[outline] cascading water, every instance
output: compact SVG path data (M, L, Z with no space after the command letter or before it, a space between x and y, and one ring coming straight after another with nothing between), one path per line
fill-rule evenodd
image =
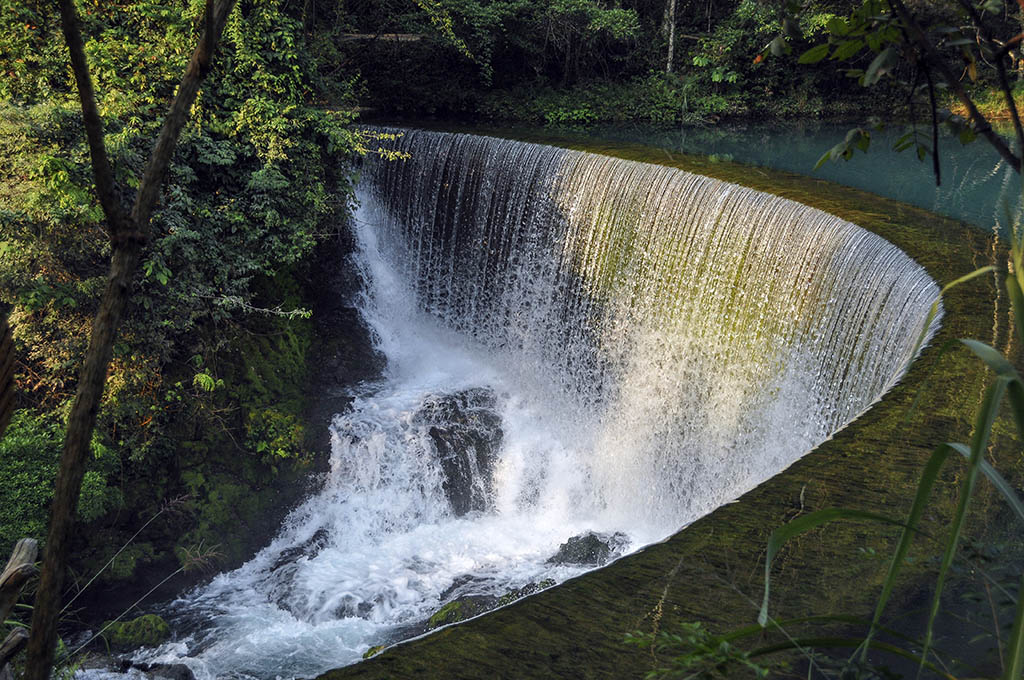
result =
M415 635L440 604L462 595L493 597L549 579L559 582L590 567L549 559L567 539L590 530L613 535L607 549L620 553L664 537L786 467L866 409L900 378L939 289L919 266L886 241L834 216L784 199L678 170L538 145L466 135L390 130L400 134L393 147L408 158L366 164L355 219L366 289L362 312L388 362L385 379L357 394L351 410L334 419L332 465L322 489L292 514L275 540L249 563L174 602L167 613L182 639L137 655L138 660L187 663L199 677L307 676L358 660L369 647Z

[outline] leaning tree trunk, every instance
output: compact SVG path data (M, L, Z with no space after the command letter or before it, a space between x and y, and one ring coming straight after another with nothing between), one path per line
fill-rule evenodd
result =
M35 563L37 552L37 542L32 539L22 539L16 544L11 556L0 576L0 622L6 620L17 601L24 583L36 572ZM0 644L0 680L13 680L13 674L10 669L9 662L25 645L29 637L28 631L22 627L15 627Z
M119 203L113 173L105 150L103 126L97 106L73 0L60 0L59 6L63 29L79 94L97 193L106 218L113 252L107 285L94 321L90 341L69 419L51 512L40 584L36 596L26 663L25 680L48 680L53 664L68 548L90 443L105 385L116 334L129 298L131 283L149 235L149 220L178 137L197 95L200 84L209 72L215 48L235 0L206 0L203 34L186 69L147 164L130 213Z

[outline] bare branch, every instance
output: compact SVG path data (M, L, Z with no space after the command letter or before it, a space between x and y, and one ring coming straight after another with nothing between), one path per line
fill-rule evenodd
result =
M21 588L29 577L37 573L34 565L38 551L38 543L33 539L21 539L17 543L4 569L0 574L0 621L5 620L19 597Z

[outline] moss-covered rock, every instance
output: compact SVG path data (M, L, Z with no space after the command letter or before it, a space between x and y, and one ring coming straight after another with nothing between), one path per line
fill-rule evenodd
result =
M382 651L386 648L386 645L377 645L369 648L362 656L363 659L368 659L374 656Z
M126 649L147 646L152 647L160 644L168 639L170 635L170 628L166 621L161 617L155 614L147 614L131 620L104 624L105 629L103 636L111 647L117 649Z
M446 625L463 621L490 610L497 606L498 599L492 596L476 595L466 595L444 605L429 618L427 624L427 631Z

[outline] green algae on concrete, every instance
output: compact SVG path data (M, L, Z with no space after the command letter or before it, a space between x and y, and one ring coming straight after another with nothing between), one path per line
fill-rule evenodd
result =
M324 674L323 678L636 678L661 663L651 652L623 644L626 632L670 630L682 622L699 621L717 632L755 624L763 585L763 554L769 533L799 515L828 507L851 507L905 517L924 463L937 443L969 440L971 422L988 378L983 365L963 350L940 351L948 341L961 337L980 339L1007 353L1014 342L1007 315L1008 305L991 275L950 291L945 298L943 328L901 382L869 411L782 473L667 539L597 570L483 616L392 647L368 661ZM665 151L629 144L595 146L572 139L517 133L516 138L663 164L741 184L819 208L879 234L909 254L941 285L988 263L1005 269L1005 250L993 236L905 204L798 175L685 156L666 157ZM891 527L864 523L834 523L791 540L774 560L772 614L779 619L817 615L849 615L869 618L899 532ZM882 624L899 626L896 615L930 598L930 558L940 552L942 535L957 499L957 464L948 465L933 494L923 529L930 538L919 538ZM1000 541L998 499L981 484L970 522L973 534ZM1024 462L1009 427L1000 426L1002 434L989 456L1006 474L1020 481ZM836 627L816 621L786 627L793 637L837 633ZM863 628L840 629L838 633L864 633Z

